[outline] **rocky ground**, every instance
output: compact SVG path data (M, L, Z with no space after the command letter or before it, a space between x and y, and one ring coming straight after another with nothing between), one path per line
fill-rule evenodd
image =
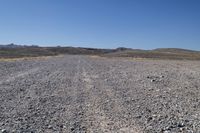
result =
M32 133L44 132L51 133L83 133L87 132L102 133L108 132L115 133L176 133L180 132L187 133L200 133L200 62L198 61L138 60L118 58L111 59L96 57L67 55L62 57L54 57L42 60L31 60L11 62L0 62L0 131L4 133L14 132L19 133L23 132Z

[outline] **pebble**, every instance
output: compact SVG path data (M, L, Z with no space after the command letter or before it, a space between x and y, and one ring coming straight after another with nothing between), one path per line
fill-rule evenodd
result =
M50 125L49 124L48 129L52 129L54 127Z
M72 131L76 130L72 127L71 130Z
M2 133L7 133L7 130L6 129L2 129L1 132Z
M185 126L184 123L180 123L179 122L178 127L184 127Z
M167 130L162 133L171 133L169 132L171 131Z

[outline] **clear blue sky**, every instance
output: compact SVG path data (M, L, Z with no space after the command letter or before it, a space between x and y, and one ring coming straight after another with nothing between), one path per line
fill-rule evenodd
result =
M197 50L200 50L200 0L0 0L0 44L6 44L10 43L49 46L57 45L106 48L126 47L146 49L150 49L164 47L172 47L185 48Z

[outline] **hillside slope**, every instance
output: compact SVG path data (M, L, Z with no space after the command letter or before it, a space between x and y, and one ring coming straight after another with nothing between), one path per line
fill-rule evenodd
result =
M163 49L147 50L129 50L117 52L109 53L110 54L105 54L105 56L110 57L126 57L141 58L145 58L162 59L171 59L188 60L200 60L200 53L199 51L195 51L183 49L169 48L161 48Z
M152 50L147 50L133 49L121 47L114 49L102 49L92 48L72 47L49 47L29 46L24 46L12 44L8 44L10 45L0 45L0 58L13 58L28 57L47 56L51 56L63 54L82 55L97 55L107 57L122 57L143 58L164 59L169 59L190 60L200 60L200 52L198 51L194 51L185 49L175 48L160 48Z

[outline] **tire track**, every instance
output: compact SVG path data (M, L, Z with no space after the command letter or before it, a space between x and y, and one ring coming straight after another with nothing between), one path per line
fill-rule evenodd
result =
M86 59L85 58L84 63L85 65L83 75L85 82L86 91L88 92L88 98L89 96L88 102L87 100L88 105L85 118L88 126L87 129L88 132L117 132L121 133L125 132L136 133L141 131L136 127L136 126L134 122L127 121L129 118L128 114L128 110L124 107L123 102L120 96L115 93L115 91L113 91L112 86L110 86L106 85L105 81L98 73L100 72L95 71L91 71L93 67L98 69L95 70L99 70L95 63Z

